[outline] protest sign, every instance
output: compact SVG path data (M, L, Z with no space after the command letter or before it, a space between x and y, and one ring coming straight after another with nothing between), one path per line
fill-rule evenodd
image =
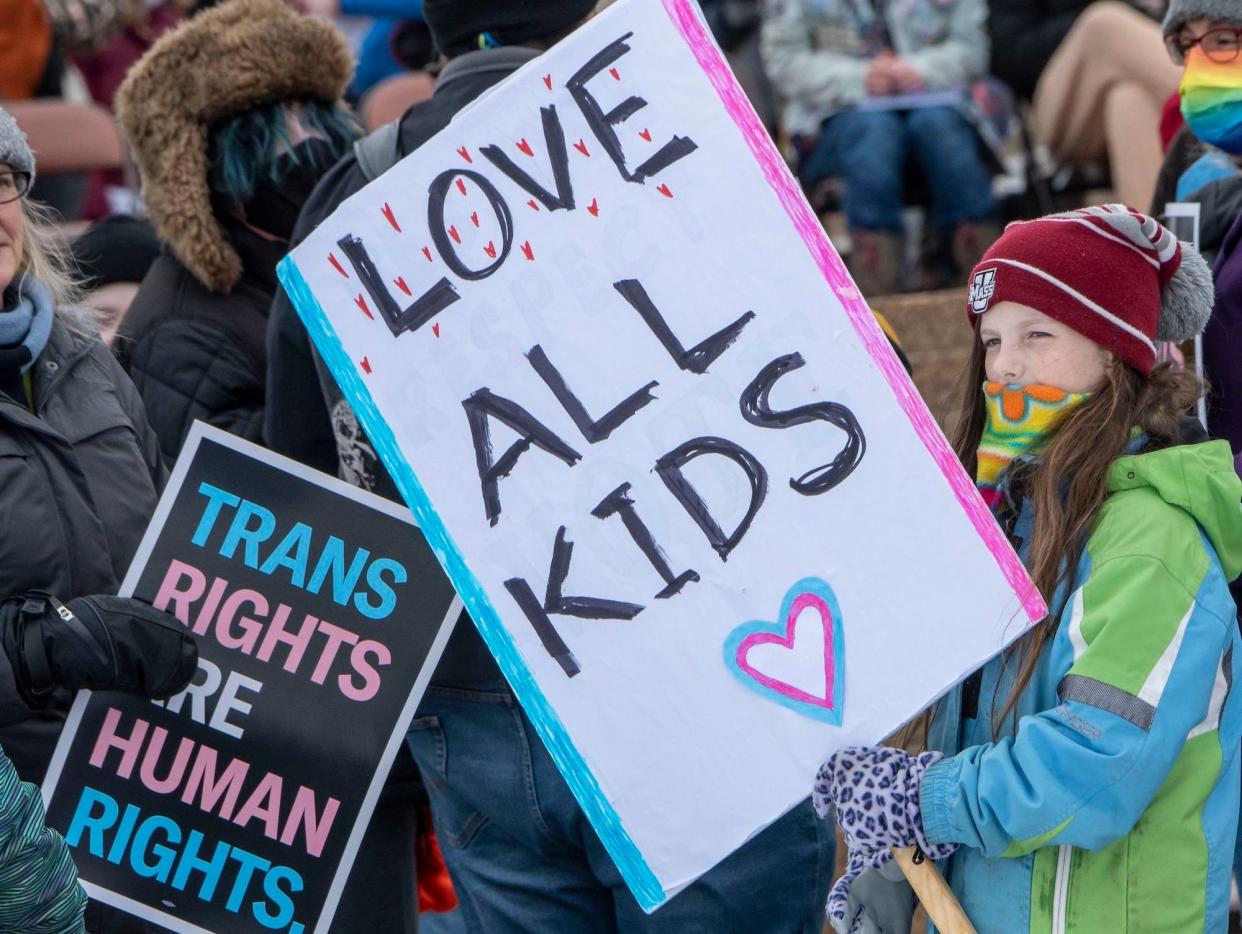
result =
M48 822L65 836L90 896L180 932L326 932L389 767L462 605L405 509L199 423L193 428L121 590L178 616L198 636L199 669L189 689L164 703L103 692L78 694L43 786Z
M450 126L337 209L278 267L281 280L526 710L639 902L651 911L808 795L816 765L840 745L877 742L1045 613L1039 596L922 403L706 31L693 0L620 0L460 113Z

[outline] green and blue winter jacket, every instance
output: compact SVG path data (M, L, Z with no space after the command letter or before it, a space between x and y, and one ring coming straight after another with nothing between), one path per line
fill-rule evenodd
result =
M939 702L928 745L947 754L920 783L922 818L928 841L963 844L942 869L979 934L1120 934L1124 932L1220 932L1226 930L1232 857L1239 810L1239 742L1242 737L1242 696L1232 688L1242 670L1236 610L1226 585L1242 571L1242 488L1226 443L1213 442L1124 456L1109 468L1109 494L1061 607L1057 631L1046 644L1014 715L994 724L1007 699L1017 663L999 656ZM1012 534L1016 545L1029 540L1035 519L1029 505L1019 506Z
M43 808L38 787L20 780L11 762L0 748L0 934L78 934L85 931L83 917L87 901L67 846L59 834L45 826Z

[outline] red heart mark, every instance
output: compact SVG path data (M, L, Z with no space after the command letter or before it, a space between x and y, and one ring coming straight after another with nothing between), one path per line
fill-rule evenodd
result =
M385 202L382 209L383 214L390 224L397 232L401 232L401 229L389 204Z
M409 297L413 294L402 276L398 278L394 280L395 284Z
M471 216L471 220L474 226L479 227L480 223L477 212L472 212Z
M527 260L534 260L533 249L528 240L522 244L521 248Z
M493 242L489 241L487 245L484 249L484 251L489 257L494 259L496 256L496 249Z
M613 67L609 69L609 73L615 80L620 81L620 76L617 67Z
M594 197L591 203L587 209L589 213L598 218L599 214L599 207L596 199Z
M367 357L364 357L361 362L361 367L365 373L370 374L372 373L372 368Z
M524 137L514 145L527 156L533 156L533 152L532 149Z
M466 195L468 191L464 182L460 177L456 181L456 185L459 191L462 195Z
M458 232L454 226L450 226L449 231L449 235L454 241L456 243L460 245L461 241L461 238Z
M363 294L359 294L355 299L355 303L368 318L374 320L374 317L368 306Z
M648 142L652 140L651 134L648 128L644 128L639 134L641 138Z
M467 163L472 163L472 158L466 146L461 146L457 151Z
M584 139L580 138L580 140L573 144L575 149L576 149L585 156L589 158L590 154L586 145Z
M349 274L341 265L335 256L330 251L328 258L331 264L339 274L346 278L350 278Z
M429 247L425 246L421 249L423 254L429 262L433 261L431 253Z
M550 74L548 74L543 77L543 81L547 89L551 91L552 85L552 78Z
M666 197L670 198L674 197L671 191L666 184L662 184L657 187L657 191Z
M434 322L432 326L433 332L438 339L440 336L440 326L438 322Z
M527 203L529 207L537 212L539 211L539 207L537 203L534 199L530 199Z

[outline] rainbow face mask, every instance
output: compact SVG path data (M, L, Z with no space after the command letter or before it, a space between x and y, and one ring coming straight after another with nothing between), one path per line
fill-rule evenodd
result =
M1200 140L1234 155L1242 155L1242 56L1232 62L1223 64L1211 61L1199 46L1195 46L1187 55L1180 88L1182 112L1192 133Z

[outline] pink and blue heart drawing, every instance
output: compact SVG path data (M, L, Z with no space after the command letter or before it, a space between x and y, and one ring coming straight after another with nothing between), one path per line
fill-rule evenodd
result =
M839 726L843 715L845 650L841 610L832 588L821 578L807 577L796 582L786 592L776 621L752 620L734 628L724 645L724 659L727 667L744 685L764 697L808 717Z

